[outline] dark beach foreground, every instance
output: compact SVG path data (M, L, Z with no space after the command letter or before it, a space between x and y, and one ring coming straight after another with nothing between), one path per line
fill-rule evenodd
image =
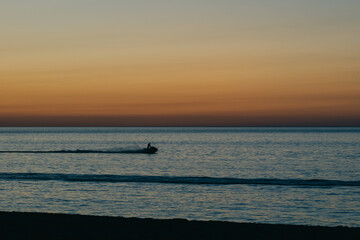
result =
M0 225L1 223L0 239L158 239L236 239L333 239L360 239L360 228L307 226L272 224L241 223L212 221L190 221L182 219L171 219L167 220L113 217L59 214L39 213L0 212Z

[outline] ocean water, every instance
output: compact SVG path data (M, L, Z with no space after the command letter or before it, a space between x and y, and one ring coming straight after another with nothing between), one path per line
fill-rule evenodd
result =
M276 223L333 226L360 226L360 128L0 128L0 211L53 212L62 213L151 218L180 218L202 220L219 220L241 222ZM117 153L123 151L136 151L146 147L148 141L160 149L156 154L126 153Z

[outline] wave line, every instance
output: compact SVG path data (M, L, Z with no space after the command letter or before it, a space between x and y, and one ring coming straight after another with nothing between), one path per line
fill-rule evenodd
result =
M292 186L317 187L336 187L341 186L360 187L360 181L347 181L335 180L313 179L274 179L256 178L252 179L240 178L227 178L205 177L179 176L157 176L135 175L104 175L82 174L43 173L0 173L0 180L15 180L38 181L57 181L80 182L99 182L130 183L155 183L186 184L201 185L205 184L212 185L269 185Z

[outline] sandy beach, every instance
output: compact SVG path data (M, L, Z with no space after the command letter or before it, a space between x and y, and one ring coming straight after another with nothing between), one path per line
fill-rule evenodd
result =
M265 224L224 222L216 221L190 221L182 219L170 219L166 220L133 218L75 215L42 213L0 212L0 221L1 227L0 238L3 239L198 239L297 239L360 239L360 228L352 228L340 226L336 227L305 226L293 225Z

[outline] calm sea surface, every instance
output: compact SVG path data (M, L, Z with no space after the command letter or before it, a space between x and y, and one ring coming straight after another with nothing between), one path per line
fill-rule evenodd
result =
M0 128L0 161L0 211L32 211L134 217L167 218L181 218L203 220L220 220L244 222L278 223L335 226L340 225L360 227L360 128ZM148 141L160 149L157 154L115 153L120 151L137 150L146 147ZM100 152L76 153L77 149ZM52 153L52 151L66 150L71 152ZM35 151L31 153L22 153L18 151Z

